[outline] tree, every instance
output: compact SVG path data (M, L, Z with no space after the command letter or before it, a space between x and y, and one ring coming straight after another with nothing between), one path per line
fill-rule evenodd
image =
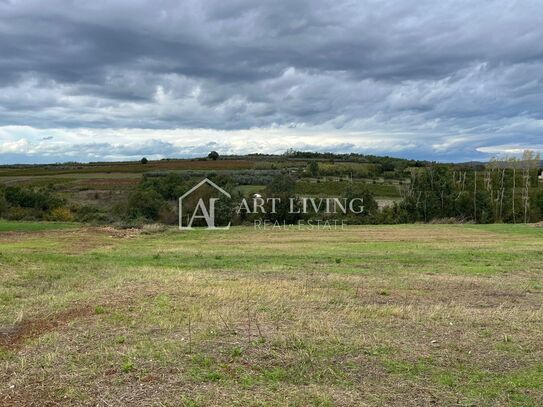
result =
M219 158L219 154L215 151L211 151L208 155L208 158L215 161L216 160Z
M296 181L291 175L286 174L284 175L279 175L275 176L270 184L267 189L271 195L276 194L284 193L288 195L293 195L295 191Z
M145 157L144 157L140 160L141 164L146 164L148 163L148 159Z
M48 211L52 209L60 207L65 203L63 199L45 190L34 190L28 187L10 186L5 188L5 199L9 206L18 206L24 208L33 208L42 211Z
M132 219L141 218L145 218L151 220L157 220L160 210L164 205L165 203L160 194L153 190L136 190L135 192L131 193L128 199L125 216Z
M308 167L309 173L312 175L310 176L317 177L319 174L319 167L318 163L314 160L313 160L309 162Z
M2 186L0 186L0 216L3 216L7 210L8 208L8 204L5 198L4 193Z
M540 164L541 158L539 153L536 153L530 150L525 150L522 157L523 181L522 197L524 208L524 223L528 223L528 216L530 197L530 182L531 174L536 174Z
M516 213L515 209L516 191L516 178L517 160L514 156L509 159L513 172L512 181L512 213L513 223L516 223Z

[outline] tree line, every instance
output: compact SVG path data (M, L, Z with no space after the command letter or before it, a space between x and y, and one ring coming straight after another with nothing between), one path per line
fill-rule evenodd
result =
M402 201L385 211L388 219L392 222L404 223L415 222L427 222L437 219L455 219L463 222L486 223L524 223L541 221L543 217L543 192L538 177L540 173L540 155L527 150L521 158L493 159L485 167L466 168L435 165L411 171L411 182L402 189Z
M389 206L379 209L375 198L363 183L348 183L341 194L345 198L364 197L365 214L350 215L346 222L354 224L384 224L444 221L487 223L519 223L538 222L543 220L543 185L539 179L541 160L539 155L527 150L520 158L494 159L484 165L461 165L428 163L424 166L408 166L402 171L409 181L398 183L401 199ZM243 224L253 221L252 216L241 216L235 213L235 203L244 197L252 197L252 192L244 192L240 185L267 185L262 192L263 197L274 196L284 197L283 202L288 202L288 197L296 196L296 183L304 176L278 170L249 170L204 174L200 172L172 173L148 173L125 200L109 208L80 206L58 196L52 186L41 188L26 186L0 186L0 217L17 220L73 220L86 222L115 223L134 225L146 222L177 223L177 199L205 175L233 195L232 201L221 200L218 212L223 219L231 218L234 224ZM300 215L288 213L287 207L280 207L272 220L289 223L294 223L300 219ZM318 163L312 158L308 163L307 174L315 176L320 172Z

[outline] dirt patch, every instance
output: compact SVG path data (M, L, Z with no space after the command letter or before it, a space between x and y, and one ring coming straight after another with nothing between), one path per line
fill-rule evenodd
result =
M105 227L89 228L89 229L107 234L111 237L118 238L132 238L137 236L142 233L142 229L134 228L123 229L119 229L109 226L103 226Z
M33 231L8 231L0 233L0 240L11 241L21 239L48 237L61 237L66 236L73 237L84 236L88 234L102 235L106 234L112 237L122 238L129 237L127 238L134 237L142 233L143 230L138 228L132 228L122 229L109 226L104 226L100 227L82 227L75 229L57 229Z
M36 238L56 236L61 236L67 232L67 230L59 229L55 229L51 230L47 230L31 231L33 230L25 231L8 231L0 232L0 241L12 242L14 241L28 239L32 238Z
M79 318L88 316L94 313L93 309L88 306L83 307L74 308L61 313L42 318L28 319L13 325L7 326L0 326L0 347L11 349L17 349L23 344L25 340L38 337L46 333L59 328L67 324L71 321Z

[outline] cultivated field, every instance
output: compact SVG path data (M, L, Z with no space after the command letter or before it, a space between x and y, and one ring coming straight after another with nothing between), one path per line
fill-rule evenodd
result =
M350 162L337 162L331 163L327 160L319 160L321 175L311 177L307 168L309 160L302 160L276 156L265 158L248 157L236 159L207 160L203 159L168 160L150 161L145 165L140 162L90 163L86 164L74 163L39 165L22 165L0 166L0 214L3 218L15 220L37 220L36 216L17 210L13 213L2 213L2 187L19 187L28 190L47 191L65 200L63 205L72 215L78 212L84 213L81 218L74 218L83 222L108 220L112 223L111 211L119 204L125 203L145 179L159 180L168 175L193 177L194 185L203 178L220 175L232 177L232 181L237 187L232 191L244 194L264 193L273 178L270 172L289 174L296 178L295 193L307 196L342 196L349 186L354 188L355 193L364 190L370 191L380 206L389 206L401 200L401 191L409 182L409 172L399 172L386 179L376 170L377 164ZM102 215L89 218L89 209ZM50 217L46 220L68 220Z
M256 230L241 227L226 231L135 231L50 224L0 223L0 405L199 406L250 405L332 406L441 405L498 406L502 405L543 406L543 229L527 226L497 225L358 226L336 231Z

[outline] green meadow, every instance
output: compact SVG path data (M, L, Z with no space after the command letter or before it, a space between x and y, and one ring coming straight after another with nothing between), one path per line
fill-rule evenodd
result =
M296 228L261 230L240 226L227 231L189 231L148 227L140 230L79 226L75 224L2 222L0 226L0 405L35 405L278 406L387 406L392 405L543 406L543 229L524 225L443 225L351 226L337 230L300 230Z

